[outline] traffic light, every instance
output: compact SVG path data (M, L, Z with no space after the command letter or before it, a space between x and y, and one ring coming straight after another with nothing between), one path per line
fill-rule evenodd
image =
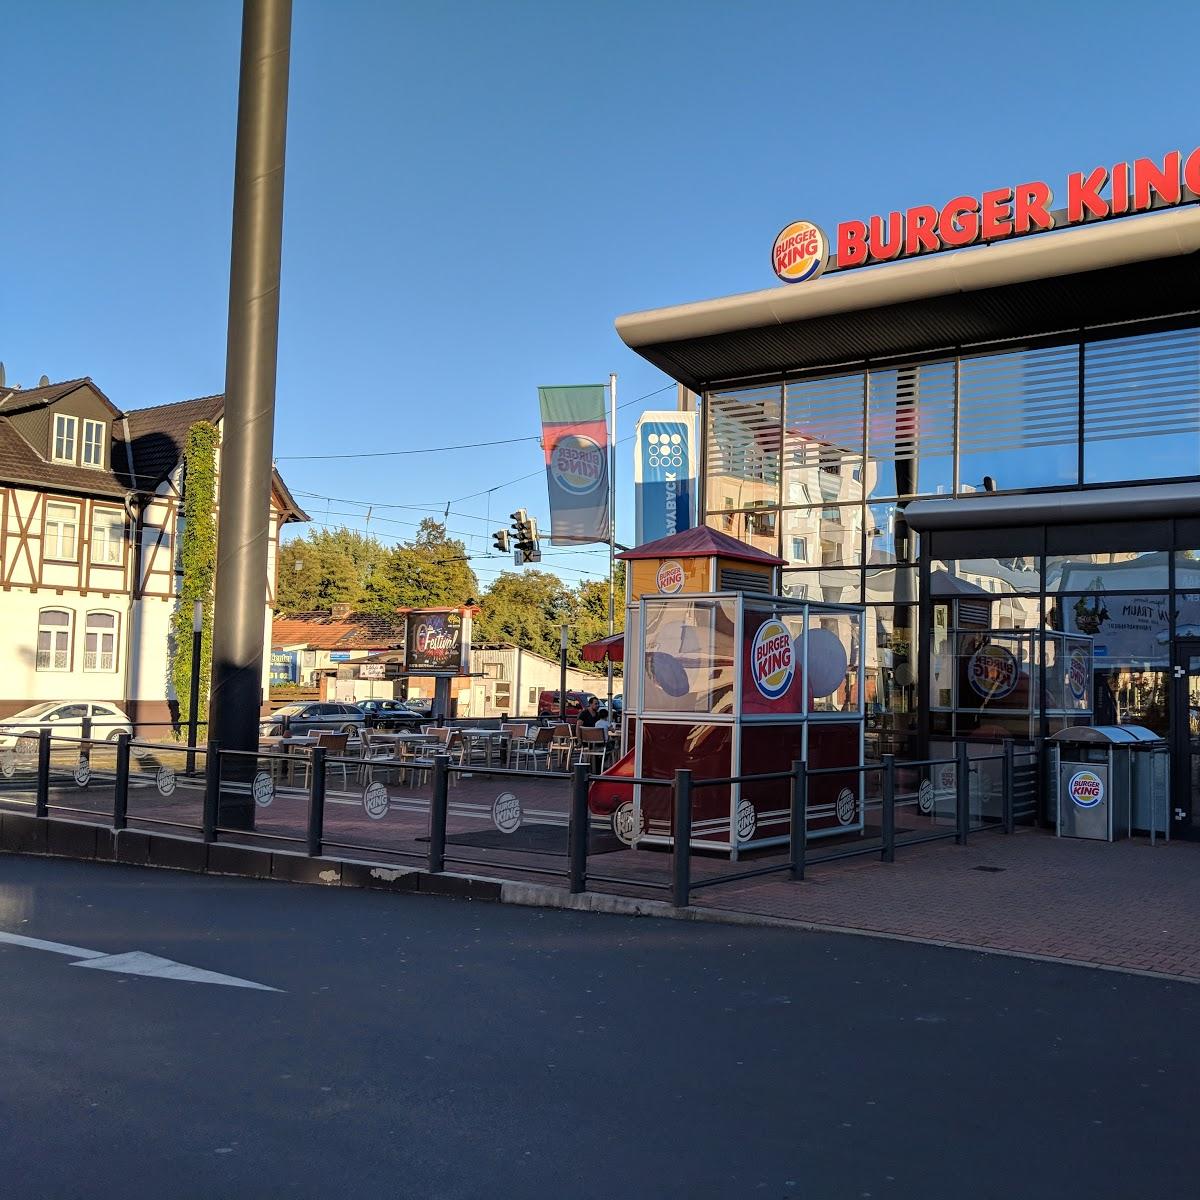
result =
M510 532L506 529L497 530L492 536L493 540L493 548L503 554L508 555L510 548Z
M511 514L515 546L514 562L518 565L526 563L540 561L540 550L538 544L538 530L536 518L530 518L526 510L522 508Z

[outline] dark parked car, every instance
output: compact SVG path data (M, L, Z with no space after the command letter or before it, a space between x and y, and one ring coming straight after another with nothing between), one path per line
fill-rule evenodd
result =
M340 732L355 733L365 725L365 714L361 708L353 704L326 702L304 702L285 705L260 721L260 736L278 735L286 731L291 734L301 735L320 732Z
M375 727L381 729L414 729L420 724L429 720L428 716L399 701L384 699L368 699L357 704Z

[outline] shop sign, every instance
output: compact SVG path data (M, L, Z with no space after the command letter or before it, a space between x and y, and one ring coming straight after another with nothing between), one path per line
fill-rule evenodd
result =
M259 807L269 807L273 801L275 792L275 786L274 781L270 773L266 771L258 771L253 779L251 789L254 802Z
M1068 685L1071 696L1078 702L1082 702L1087 694L1088 677L1090 672L1087 652L1081 647L1076 647L1071 650L1068 661Z
M1090 770L1081 770L1072 775L1068 784L1068 795L1077 807L1088 809L1096 807L1104 799L1104 784L1099 775Z
M385 663L363 663L359 665L359 678L365 680L381 680L385 678L386 672Z
M286 651L272 650L270 662L270 684L275 685L297 683L299 676L298 651Z
M695 526L697 414L663 410L643 413L636 426L634 460L635 542L641 545Z
M1200 150L1199 146L1186 155L1175 149L1160 159L1140 158L1066 176L1066 208L1053 210L1054 194L1048 182L1033 181L953 198L941 206L923 204L861 220L841 221L836 232L836 262L829 267L840 270L995 241L1188 203L1200 198ZM806 231L819 231L811 223L800 221L787 226L776 238L772 257L776 275L786 282L800 282L818 277L825 265L818 249L823 240Z
M329 659L331 663L338 662L346 662L350 660L351 656L351 652L347 651L331 651L329 655Z
M997 700L1006 697L1015 689L1019 675L1019 667L1016 659L1011 652L1002 646L990 643L975 651L969 659L967 674L971 688L984 700Z
M795 649L790 631L780 620L773 618L764 622L757 631L752 644L750 660L751 675L756 688L767 700L777 700L786 693L792 682L795 671Z
M845 826L853 823L856 811L855 794L848 788L842 788L838 795L836 803L836 814L839 824Z
M464 659L464 614L457 610L412 610L406 616L405 667L406 672L460 673Z
M373 781L364 790L362 803L366 816L372 820L381 820L386 816L389 810L390 799L386 785L378 781Z
M684 587L685 577L682 564L676 560L665 560L658 567L656 578L656 584L659 592L665 594L676 594Z
M520 801L513 793L506 792L501 794L494 800L492 808L492 819L497 830L506 834L515 833L522 823L522 807Z

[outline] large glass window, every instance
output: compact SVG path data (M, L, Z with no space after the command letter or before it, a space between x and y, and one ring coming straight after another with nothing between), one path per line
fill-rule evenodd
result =
M69 610L43 609L39 614L36 660L36 671L69 671L71 667L72 614Z
M1186 329L1087 344L1085 352L1084 391L1084 482L1097 483L1200 474L1200 330Z
M1078 483L1079 392L1078 346L1068 345L1010 353L965 358L960 361L959 402L959 492L1032 489Z
M800 381L787 385L784 418L784 504L826 504L861 500L864 493L862 472L865 374L859 373Z
M73 561L76 556L76 549L78 532L79 510L75 505L48 501L45 506L44 533L44 556L48 559Z
M862 509L859 505L831 506L783 510L783 556L789 560L789 567L809 567L860 563L862 555Z
M1101 592L1114 590L1165 589L1169 586L1169 551L1127 551L1097 552L1046 556L1046 590Z
M111 672L116 670L117 656L117 640L119 621L117 614L111 612L96 611L87 613L85 623L85 649L83 670L88 671Z
M940 494L950 494L954 487L955 370L953 360L871 372L869 380L868 455L867 475L871 495L879 497Z
M780 387L773 387L715 394L709 397L707 405L706 494L708 511L748 509L765 505L773 507L779 503L780 413Z

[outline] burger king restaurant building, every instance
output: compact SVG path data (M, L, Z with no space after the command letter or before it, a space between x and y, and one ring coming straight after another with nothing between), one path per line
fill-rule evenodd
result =
M926 758L962 738L1042 741L1065 726L1137 724L1167 738L1172 750L1171 837L1200 837L1200 203L1199 149L1071 173L1053 187L1040 181L840 224L831 236L805 220L792 223L777 237L771 260L784 284L767 290L623 316L616 329L631 348L702 397L701 511L704 523L783 560L782 593L799 600L868 606L862 634L867 757Z

